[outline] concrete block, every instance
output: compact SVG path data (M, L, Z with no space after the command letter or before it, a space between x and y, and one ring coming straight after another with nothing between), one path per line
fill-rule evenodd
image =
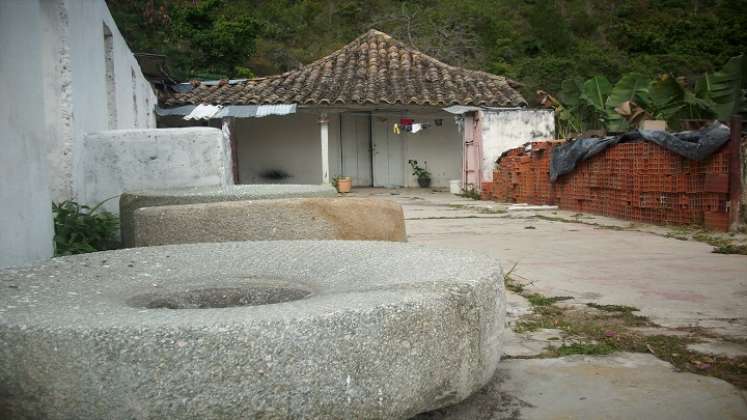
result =
M270 241L179 245L129 249L56 258L30 268L0 272L0 284L14 287L0 297L0 418L130 419L135 418L402 419L462 401L492 379L501 351L505 306L501 270L496 259L467 251L445 250L387 242L331 241Z
M225 186L231 184L231 168L228 148L220 130L206 127L193 128L120 130L91 133L84 139L81 178L76 192L77 200L87 204L95 204L111 197L116 197L124 192L160 188ZM107 202L104 208L115 213L119 212L118 198Z
M134 230L133 220L135 209L147 207L237 201L290 198L309 197L336 197L338 192L330 185L294 185L290 184L276 185L265 184L261 185L232 185L221 187L200 187L148 190L124 193L120 198L121 237L125 246L134 243L131 234Z
M134 211L132 230L123 236L129 241L124 246L136 247L186 243L261 240L360 240L403 241L407 239L403 212L400 205L390 200L371 198L294 198L286 199L223 202L139 208Z

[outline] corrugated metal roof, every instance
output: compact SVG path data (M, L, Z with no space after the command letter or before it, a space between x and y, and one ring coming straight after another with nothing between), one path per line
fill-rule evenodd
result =
M442 109L443 110L452 114L456 114L460 115L469 112L478 111L482 109L481 107L472 106L454 105L453 105Z
M196 105L184 105L180 106L171 108L166 108L156 107L156 114L159 116L170 116L174 115L178 116L182 116L190 114L196 107Z
M286 115L291 114L296 112L297 104L279 104L277 105L262 105L258 106L257 111L256 117L262 117L270 115Z
M210 105L200 104L195 107L189 114L183 117L186 120L204 120L208 119L215 118L217 114L221 112L223 107L219 105Z
M224 106L222 110L213 117L216 118L231 117L240 118L259 118L271 115L288 115L296 112L297 104L281 104L279 105L236 105Z
M273 115L287 115L296 113L298 104L261 105L244 105L218 106L201 104L199 105L187 105L171 108L165 108L157 107L156 112L158 116L184 116L184 119L190 120L195 119L205 119L231 117L238 118L258 118Z

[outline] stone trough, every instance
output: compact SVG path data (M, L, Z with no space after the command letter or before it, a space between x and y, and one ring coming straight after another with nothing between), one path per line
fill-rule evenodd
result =
M499 263L486 257L459 251L442 251L404 244L349 241L279 241L181 245L141 248L57 258L31 268L0 271L0 418L120 419L141 418L357 418L405 418L463 400L490 380L499 359L505 304Z
M243 201L231 201L195 204L146 207L135 209L132 213L127 233L125 246L136 247L187 243L259 240L358 240L407 241L403 210L400 205L390 200L375 198L290 198Z
M128 192L121 195L119 203L120 211L122 241L125 246L133 246L134 214L137 209L149 207L240 201L310 197L336 197L338 192L330 185L261 184L256 185L235 185L219 187L199 187Z

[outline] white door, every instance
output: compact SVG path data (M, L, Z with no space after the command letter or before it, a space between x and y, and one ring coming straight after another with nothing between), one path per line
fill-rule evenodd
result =
M342 161L342 176L353 176L353 186L363 186L368 187L372 186L371 173L372 175L371 166L372 162L371 155L371 150L369 116L365 115L343 114L342 119L342 151L340 158Z
M376 187L400 187L404 186L404 164L403 137L394 133L393 128L395 120L378 117L374 117L373 132L373 162L374 176L373 185Z

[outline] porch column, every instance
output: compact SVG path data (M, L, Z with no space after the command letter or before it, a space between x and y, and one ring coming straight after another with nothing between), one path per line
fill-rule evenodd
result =
M222 120L222 125L221 129L225 140L225 145L229 150L230 164L231 172L228 178L231 179L233 184L239 184L238 157L238 148L235 137L233 134L234 122L233 117L224 117Z
M328 118L327 113L322 113L319 120L321 131L320 129L321 140L322 174L322 183L327 185L330 181L329 174L329 166L328 143Z

